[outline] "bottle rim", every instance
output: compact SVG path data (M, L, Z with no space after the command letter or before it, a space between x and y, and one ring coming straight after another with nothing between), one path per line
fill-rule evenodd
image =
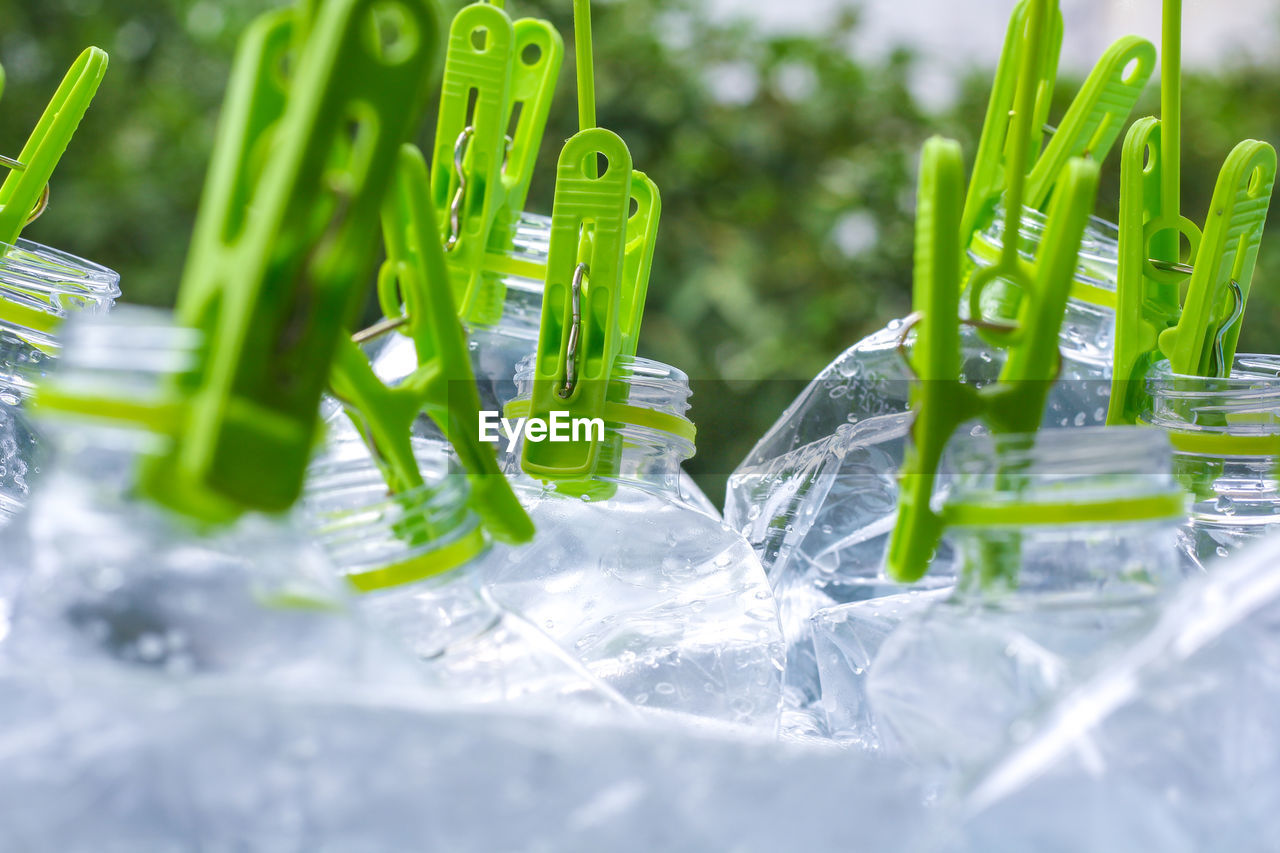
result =
M119 275L106 267L57 249L21 238L14 244L0 244L0 301L55 318L61 318L77 312L100 313L110 309L121 293ZM31 345L43 349L58 349L58 341L51 329L53 325L34 327L18 317L7 317L4 306L0 304L0 327L16 335Z
M993 435L983 432L958 439L948 448L945 466L950 486L945 512L950 524L957 527L1021 527L1035 525L1107 524L1180 519L1185 515L1185 496L1173 477L1172 451L1168 435L1146 427L1087 427L1082 428L1043 430L1037 433Z
M696 427L689 417L691 391L688 375L676 367L644 357L620 356L615 361L611 381L625 384L627 391L625 403L608 403L602 416L607 424L615 427L653 430L687 443L691 454L696 438ZM529 355L518 363L515 377L518 393L511 405L512 412L526 411L532 397L532 388L535 377L536 355Z
M331 437L320 456L311 465L302 502L303 512L317 541L340 571L363 593L409 584L454 570L482 553L490 546L479 517L470 506L471 490L466 475L452 471L447 453L436 441L415 437L412 446L425 481L423 486L397 495L389 494L384 477L362 437L356 434Z

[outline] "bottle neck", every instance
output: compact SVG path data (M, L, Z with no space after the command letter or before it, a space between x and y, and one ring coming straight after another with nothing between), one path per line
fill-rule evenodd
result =
M336 567L347 577L358 591L369 593L408 586L455 573L486 552L490 544L470 503L470 488L465 475L449 471L448 458L437 443L424 439L415 440L415 452L426 483L416 490L390 496L383 475L362 438L353 430L330 438L323 453L311 467L302 506L307 524Z
M958 596L974 600L1043 599L1122 599L1150 595L1180 575L1175 533L1184 516L1183 499L1171 476L1171 452L1166 438L1158 431L1139 428L1101 429L1046 430L1033 435L975 436L959 441L949 452L948 465L953 471L945 513L959 564Z
M1118 226L1093 216L1086 229L1078 258L1078 264L1059 337L1061 348L1072 360L1100 364L1110 364L1114 344L1118 257ZM968 250L969 259L979 268L990 268L998 263L1005 243L1005 217L1003 205L997 205L992 221L975 235ZM1035 261L1039 255L1048 220L1042 212L1029 208L1024 210L1019 237L1019 253L1024 260ZM991 318L1015 319L1018 294L1014 289L994 286L983 296L984 315Z
M1266 533L1280 521L1280 383L1280 355L1238 355L1229 376L1218 378L1174 375L1167 361L1155 366L1145 382L1151 407L1142 420L1167 432L1174 447L1174 469L1178 480L1193 498L1192 523Z
M507 246L506 251L489 255L489 267L476 284L476 291L461 308L462 320L473 333L482 330L500 330L504 335L536 342L539 330L551 229L551 218L522 212L505 230L503 241Z
M118 275L109 269L29 241L19 240L15 246L0 244L0 401L14 405L30 394L39 378L49 371L61 348L55 334L60 321L71 313L98 314L108 312L120 294Z
M554 487L566 493L587 497L612 494L609 486L625 486L642 490L675 502L688 502L681 490L682 463L695 454L694 427L687 417L691 393L687 375L673 367L643 358L620 357L615 365L613 381L623 389L609 398L623 400L633 419L604 417L604 436L595 473L590 482L607 485L605 489L592 489L588 484L558 483ZM533 382L533 358L522 361L516 377L518 392L515 405L526 404L531 399ZM507 465L509 471L518 472L526 439L522 436L514 444ZM668 424L682 434L659 428L658 423Z

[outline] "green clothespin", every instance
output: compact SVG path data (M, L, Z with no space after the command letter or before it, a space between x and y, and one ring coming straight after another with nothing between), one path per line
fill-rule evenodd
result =
M1021 168L1031 170L1025 202L1032 208L1042 209L1068 160L1078 156L1102 162L1113 146L1148 81L1155 66L1155 47L1148 41L1133 36L1120 39L1104 53L1069 108L1042 154L1043 131L1052 99L1062 40L1062 18L1056 3L1050 9L1050 34L1030 67L1036 86L1033 136ZM1012 17L988 108L961 225L965 244L993 211L1005 182L1005 172L1013 165L1010 116L1025 57L1029 0L1022 0Z
M11 246L15 243L28 223L34 218L47 202L49 181L92 101L107 70L108 55L99 48L91 47L83 52L68 72L16 161L6 162L14 170L0 187L0 243Z
M508 266L502 255L527 196L563 57L563 41L548 22L526 19L513 23L499 5L481 2L465 7L455 16L450 32L431 173L433 189L461 318L470 323L492 324L501 316L502 294L488 293L484 285L487 272ZM519 118L510 138L507 133L516 112Z
M913 303L918 318L916 341L910 362L918 380L911 389L911 409L917 413L901 470L898 520L889 547L888 565L904 567L928 566L943 532L942 517L932 509L936 475L946 444L960 424L977 416L981 408L975 390L960 381L962 371L959 308L962 249L959 241L964 192L964 170L960 144L936 136L925 143L918 187Z
M549 420L553 412L566 412L570 418L604 418L615 360L622 351L621 294L633 173L631 155L624 142L613 132L595 128L579 132L566 145L559 160L547 277L529 417ZM556 481L588 480L595 472L601 443L594 439L563 443L525 443L521 465L533 477ZM602 154L608 164L604 173L592 178Z
M382 213L388 258L379 277L379 299L389 320L404 322L418 354L418 368L392 389L381 383L359 345L349 338L342 342L333 373L333 389L373 450L393 494L401 494L424 485L411 442L412 424L424 410L440 427L456 451L471 483L471 504L495 539L512 543L529 542L535 528L500 470L494 450L478 439L480 400L471 366L467 340L456 313L443 250L433 208L426 162L418 148L406 144L400 151L395 193L387 201ZM392 579L379 572L382 582L399 584L454 569L476 554L456 551L436 552L397 569ZM417 535L431 535L431 531L414 530Z
M207 212L200 218L178 304L178 321L203 331L207 348L198 370L174 390L182 404L173 449L150 468L144 487L158 501L198 518L218 522L247 510L284 511L299 495L315 436L319 403L337 350L361 304L367 265L371 263L381 204L392 177L397 149L412 133L423 104L421 80L429 73L435 54L437 11L431 0L396 0L394 19L376 19L385 6L374 0L329 0L319 7L283 99L278 84L280 53L294 36L280 13L268 13L249 31L236 65L220 142L230 142L215 158Z
M1161 106L1162 119L1143 118L1131 128L1122 151L1117 325L1108 424L1137 424L1147 405L1143 378L1153 363L1167 357L1176 372L1186 375L1225 375L1230 369L1276 174L1276 154L1269 144L1253 141L1241 142L1229 156L1218 179L1204 232L1181 212L1180 192L1181 82L1181 0L1166 0L1164 10ZM1191 275L1186 301L1179 298L1180 282ZM1183 238L1189 249L1185 262L1181 254Z
M1022 258L1014 242L1006 240L1000 262L978 272L970 283L970 317L982 328L981 302L984 291L998 282L1021 293L1014 326L989 325L994 344L1009 350L999 381L976 393L959 387L960 347L955 302L939 294L942 279L956 267L958 251L939 230L953 220L959 203L955 196L955 147L937 140L927 147L920 194L925 221L918 224L918 257L925 267L917 272L917 293L923 300L922 311L933 313L917 343L919 358L912 361L924 380L913 391L912 407L917 417L912 450L904 459L900 510L887 555L887 571L899 582L916 582L926 573L945 523L930 506L939 461L947 443L960 425L979 413L995 433L1031 432L1038 428L1051 385L1059 372L1058 335L1072 283L1081 240L1096 197L1099 172L1097 163L1076 158L1068 161L1051 202L1039 257L1032 263ZM1034 71L1049 33L1049 0L1032 0L1027 9L1021 72L1009 124L1009 163L1026 162L1026 153L1037 138L1036 95L1041 84ZM1028 177L1021 169L1007 169L1004 176L1010 232L1021 219Z

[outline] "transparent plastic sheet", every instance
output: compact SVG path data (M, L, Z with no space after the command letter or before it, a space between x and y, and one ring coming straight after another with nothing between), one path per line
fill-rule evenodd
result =
M123 679L47 674L0 678L3 691L0 794L10 806L0 828L0 847L9 850L46 849L69 853L113 853L194 848L329 851L375 850L522 851L707 851L848 850L852 834L868 850L908 850L934 821L907 769L865 756L774 743L765 739L541 716L443 708L389 698L373 690L298 695L217 685L156 691Z
M1165 608L1158 622L1122 653L1099 665L1090 677L1050 707L1026 720L1014 745L970 781L967 791L969 818L966 842L948 849L995 851L1022 849L1000 839L1029 835L1038 821L1046 850L1088 849L1102 853L1133 849L1262 851L1272 849L1280 827L1275 805L1280 794L1280 751L1275 724L1280 695L1280 541L1273 537L1258 543L1184 586Z

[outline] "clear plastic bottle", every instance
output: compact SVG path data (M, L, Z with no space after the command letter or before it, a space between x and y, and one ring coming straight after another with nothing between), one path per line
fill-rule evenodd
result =
M480 391L482 411L499 412L517 396L516 375L518 364L535 352L540 329L544 283L541 279L512 273L494 273L485 274L482 280L478 316L492 318L492 322L469 322L467 328L473 369ZM533 275L546 264L550 242L551 221L549 217L523 213L517 221L512 249L506 254L514 269L525 268ZM404 335L392 334L373 353L374 370L384 382L394 383L409 375L417 366L417 355L411 340ZM720 512L691 478L682 472L681 495L690 503L706 513L719 517ZM420 418L418 435L441 440L439 430L427 418ZM333 424L340 431L344 425Z
M422 678L452 702L476 704L504 701L565 707L564 703L622 708L627 704L572 656L525 619L496 605L483 590L478 570L492 547L468 501L471 494L466 476L448 471L448 462L433 441L417 440L418 461L427 484L412 492L389 497L384 479L363 442L353 435L330 441L321 457L312 465L304 501L307 523L339 572L364 594L359 605L370 623L400 639L404 646L424 664Z
M23 571L4 657L17 669L126 673L152 683L199 679L284 688L336 690L353 683L411 684L417 669L393 644L382 640L357 618L327 561L302 532L285 520L251 516L227 529L206 530L138 495L138 473L147 458L166 449L169 439L147 429L82 415L47 420L56 448L55 459L28 507L3 534L0 550ZM167 314L129 307L103 322L79 322L70 327L56 386L66 393L146 405L164 402L172 377L189 370L201 342L199 333L173 326Z
M1276 726L1276 710L1280 705L1280 536L1254 542L1218 564L1211 573L1190 579L1168 603L1157 625L1034 719L1010 749L974 776L965 791L970 821L967 851L1028 850L999 840L1034 836L1062 838L1060 849L1086 849L1108 853L1141 849L1191 851L1266 851L1280 835L1280 733ZM1070 839L1085 837L1090 843L1069 847Z
M1280 355L1238 355L1230 376L1223 378L1174 376L1167 361L1157 365L1146 381L1152 407L1143 420L1168 432L1175 448L1175 470L1179 480L1193 496L1191 515L1181 538L1189 569L1202 570L1252 541L1280 531Z
M905 321L897 320L851 347L816 377L760 441L730 478L725 511L726 522L744 534L762 559L779 604L787 646L785 727L799 732L820 733L821 723L808 711L820 693L808 619L821 608L896 593L902 589L884 576L881 566L898 505L897 477L913 420L908 404L912 377L903 354L903 339L911 340ZM1044 423L1052 428L1104 424L1109 396L1114 326L1114 297L1118 251L1116 226L1094 219L1085 235L1075 282L1060 334L1062 374L1049 399ZM978 386L997 380L1003 363L1004 351L990 347L973 326L963 326L964 380ZM976 265L988 265L1000 252L1004 218L998 210L993 225L976 237L969 256ZM1024 217L1021 237L1024 256L1034 256L1045 227L1043 215L1029 210ZM943 546L926 586L948 586L952 579L950 550ZM1002 313L983 299L988 318ZM1000 298L999 288L991 288L991 297Z
M50 369L60 348L52 329L56 318L62 318L73 312L103 313L110 309L119 293L119 276L106 268L24 239L13 246L0 244L0 527L22 507L29 493L33 474L41 467L38 435L20 408L36 380ZM49 324L35 323L5 308L11 306L48 316Z
M834 710L834 733L935 768L965 766L992 754L1013 724L1069 684L1088 663L1144 631L1158 612L1161 596L1181 579L1176 534L1183 517L1183 498L1171 475L1171 451L1166 436L1156 430L1136 428L1051 430L1028 436L977 436L957 442L951 454L952 485L946 511L952 522L948 532L960 571L955 592L940 601L907 607L898 626L860 618L893 607L897 596L845 606L844 618L821 621L815 645L819 650L824 706ZM852 658L841 651L865 644L864 623L874 631L875 650L863 671L841 665ZM851 721L854 730L843 730L840 720Z
M753 726L775 727L780 695L781 640L775 603L758 558L740 535L690 505L681 493L681 463L695 451L691 441L655 428L608 422L605 438L621 437L617 458L603 458L601 469L616 472L600 478L616 487L604 500L577 497L517 473L514 483L539 532L532 545L495 553L486 565L486 577L493 599L528 619L578 657L589 671L635 705ZM684 419L689 406L688 378L677 369L644 359L620 358L613 377L627 384L629 405ZM531 358L517 376L523 399L530 395L533 376Z

